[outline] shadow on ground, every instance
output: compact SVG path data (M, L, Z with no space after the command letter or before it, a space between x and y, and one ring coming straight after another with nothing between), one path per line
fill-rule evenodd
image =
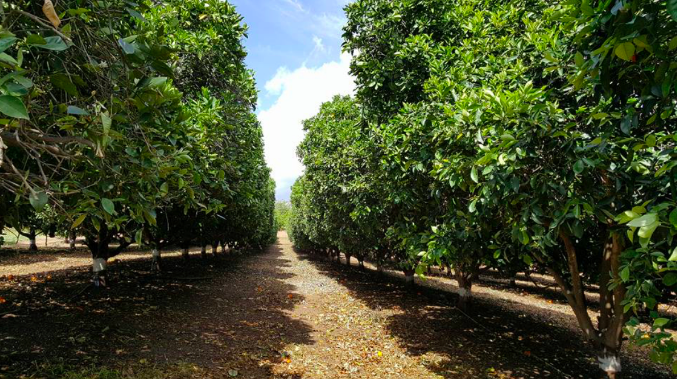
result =
M287 297L295 288L283 281L291 276L281 270L290 263L282 258L279 246L271 246L268 251L253 258L234 254L221 254L204 260L194 257L187 263L174 257L163 260L164 272L160 277L149 273L149 260L120 262L111 268L108 289L96 291L88 285L90 278L89 269L83 268L55 274L50 282L31 282L28 277L0 287L0 296L9 300L0 306L0 376L13 377L35 373L35 366L47 362L57 362L74 367L97 365L114 368L123 368L133 364L166 365L183 362L197 366L214 377L228 377L236 369L240 378L259 378L271 376L272 367L286 359L286 344L312 344L310 327L302 321L292 319L285 313L304 298L300 296Z
M429 364L428 369L446 378L506 377L514 378L596 378L600 376L594 357L594 352L584 343L572 317L571 322L563 322L561 315L553 317L548 310L505 301L501 299L476 299L471 310L466 315L454 307L456 295L445 291L419 286L412 291L407 289L399 278L378 275L373 271L363 271L354 266L349 267L314 256L299 253L301 259L309 260L325 275L332 277L347 288L352 296L362 301L372 309L387 311L387 329L411 355L422 357L431 352L444 356L444 361ZM646 356L645 352L630 352L625 354L624 370L627 377L659 379L674 377L639 357Z

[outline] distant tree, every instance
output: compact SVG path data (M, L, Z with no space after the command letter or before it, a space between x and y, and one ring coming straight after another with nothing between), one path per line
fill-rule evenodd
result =
M275 204L275 221L277 230L288 230L289 221L291 214L291 203L287 201L277 201Z

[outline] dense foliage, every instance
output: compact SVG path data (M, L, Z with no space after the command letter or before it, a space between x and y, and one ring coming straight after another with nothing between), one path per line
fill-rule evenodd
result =
M298 151L307 171L292 189L291 237L303 249L369 257L410 272L415 267L421 274L431 265L452 267L459 284L460 306L468 306L472 284L482 270L494 268L510 274L528 268L544 270L553 277L571 307L586 338L599 352L600 367L612 377L621 375L620 354L624 332L636 343L653 345L652 360L677 368L677 344L664 329L675 322L658 312L658 304L673 296L677 286L677 216L675 131L677 94L677 3L672 1L638 0L503 1L497 0L361 0L348 5L343 47L354 54L351 69L358 87L356 99L336 98L322 107L319 114L305 123L307 134ZM601 307L596 322L590 317L585 291L598 291ZM651 315L650 325L640 325L640 313Z
M286 201L277 201L275 204L275 221L277 230L288 230L289 226L291 214L291 206L290 202Z
M242 41L246 36L246 27L232 5L223 1L170 1L159 4L147 2L69 0L51 4L19 0L0 2L0 92L0 167L0 228L10 224L18 230L34 230L36 222L48 217L56 232L83 235L94 259L95 283L104 279L105 261L133 242L151 245L157 258L161 248L171 244L187 248L192 244L260 248L275 239L274 210L274 184L264 160L261 128L254 114L256 94L252 72L245 67Z

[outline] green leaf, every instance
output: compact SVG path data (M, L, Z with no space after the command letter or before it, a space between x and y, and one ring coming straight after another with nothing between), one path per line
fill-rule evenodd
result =
M47 194L43 191L35 192L37 191L31 191L30 195L29 196L29 201L35 210L39 212L43 210L47 203L49 198Z
M118 41L124 52L129 55L134 54L135 50L135 47L131 44L125 41L124 39L120 38Z
M645 141L647 145L647 146L652 147L656 146L656 136L652 134L648 136L647 136Z
M633 43L638 47L642 48L646 48L650 47L650 44L648 42L646 34L633 39Z
M479 183L478 173L476 168L474 166L471 171L471 178L475 183Z
M164 182L160 187L160 193L162 197L166 196L169 192L169 186L167 182Z
M660 227L660 222L657 221L653 223L642 227L641 227L638 232L638 236L641 238L649 240L654 232L659 225Z
M27 37L26 42L29 45L45 45L47 42L45 38L40 35L36 34L32 34Z
M667 10L674 20L677 21L677 0L667 0Z
M149 224L154 226L157 224L156 217L156 212L153 210L149 211L144 209L143 211L143 215L146 220Z
M82 214L77 218L73 224L72 223L71 229L73 229L77 227L83 223L87 216L87 214Z
M653 328L661 328L665 326L669 323L670 323L670 320L666 318L659 318L655 319L653 324Z
M50 37L47 37L43 40L47 43L43 44L32 45L46 50L57 51L63 51L69 48L68 46L63 40L60 36L54 36Z
M626 266L620 273L620 277L621 279L624 283L629 281L630 275L630 270L628 266Z
M677 246L673 251L671 255L668 260L674 262L676 262L677 260Z
M139 12L135 10L130 8L126 8L127 12L133 17L145 22L147 21Z
M101 202L103 208L107 213L111 215L115 215L116 214L114 202L107 198L103 198L102 197Z
M677 208L675 208L669 215L669 220L673 227L677 228Z
M50 76L50 80L53 85L63 90L67 93L73 96L78 96L79 94L77 88L68 75L62 73L58 73Z
M642 227L653 224L657 222L658 218L657 214L653 213L649 213L645 215L635 219L629 222L627 225L631 227Z
M676 284L677 284L677 274L675 273L669 273L665 275L662 280L664 285L671 287Z
M579 174L583 172L585 167L584 164L585 163L581 160L579 160L574 164L573 169L574 173L578 175Z
M675 37L673 37L669 42L668 47L669 51L671 51L677 49L677 36Z
M157 87L164 84L167 80L169 78L165 77L148 77L139 81L138 87Z
M476 206L477 200L473 200L469 205L468 209L470 213L474 213L476 209Z
M16 59L9 55L5 53L0 53L0 61L8 63L14 66L19 66L19 62Z
M523 245L528 245L530 241L529 235L524 231L522 230L520 233L521 241Z
M101 113L102 129L103 136L102 141L104 148L107 144L109 134L111 126L112 126L112 120L107 113Z
M77 115L90 115L88 114L90 113L85 110L76 106L68 106L67 108L67 112L68 114Z
M621 59L627 61L631 61L635 53L635 46L633 43L629 42L619 44L614 51L616 55L617 56Z
M16 118L29 120L29 118L27 110L21 99L17 97L9 95L2 95L0 98L0 112L8 116Z
M14 37L6 37L0 39L0 52L3 52L13 45L14 43L18 38Z
M143 242L142 238L143 236L143 229L138 229L136 233L135 234L135 242L140 246L142 246Z
M574 59L576 66L580 67L581 66L584 64L585 60L584 61L584 56L579 52L577 52Z

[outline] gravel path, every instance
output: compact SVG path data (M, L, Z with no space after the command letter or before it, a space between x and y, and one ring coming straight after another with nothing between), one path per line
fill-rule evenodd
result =
M337 279L322 273L315 262L305 259L294 252L286 234L280 233L278 243L284 258L290 262L283 270L290 277L284 281L294 287L293 296L299 296L303 299L290 313L290 317L301 320L311 326L311 338L316 343L310 344L289 345L286 350L292 352L293 358L290 365L279 370L278 374L303 373L304 378L435 378L443 377L427 369L418 358L410 356L407 352L387 330L387 318L403 311L372 309L363 301L353 296L350 290Z

